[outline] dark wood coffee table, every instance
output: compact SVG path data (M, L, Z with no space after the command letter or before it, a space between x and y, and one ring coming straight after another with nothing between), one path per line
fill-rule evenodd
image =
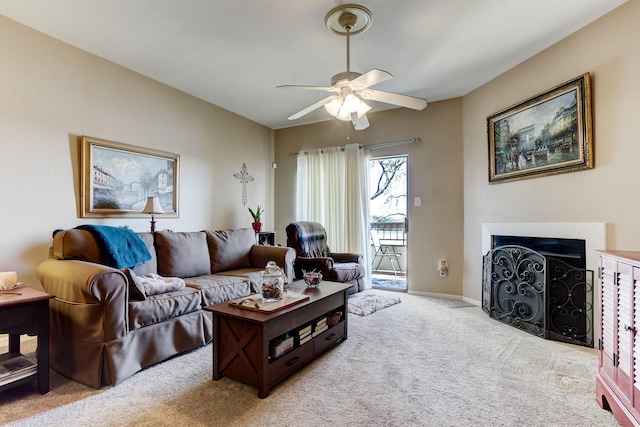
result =
M339 342L347 339L347 290L352 286L347 284L323 281L318 288L308 289L303 281L298 281L288 286L301 289L304 295L310 295L308 300L272 313L267 313L235 307L225 302L203 308L213 313L213 380L218 380L225 376L253 386L257 387L259 399L267 397L271 387L307 364L323 352ZM339 322L312 336L311 340L300 345L299 332L309 325L313 326L335 313L342 313ZM286 336L294 337L293 349L276 358L270 356L270 347Z

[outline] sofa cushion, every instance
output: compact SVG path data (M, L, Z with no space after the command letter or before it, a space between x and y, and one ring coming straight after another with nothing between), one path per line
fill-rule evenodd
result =
M333 268L330 272L330 277L327 279L334 281L343 283L358 279L364 277L366 273L363 266L357 263L335 263Z
M261 272L265 269L251 268L246 268L242 269L232 270L221 272L216 273L216 275L225 276L229 276L240 277L249 280L251 288L252 293L256 293L261 291L261 287L262 279Z
M177 318L183 315L197 311L201 308L202 304L201 294L195 289L191 288L184 288L183 290L175 292L171 292L150 296L144 301L129 301L129 326L130 330L137 329L146 326L157 324L170 319Z
M155 233L155 240L158 265L158 275L169 277L179 277L183 278L210 274L210 262L206 236L204 232L177 232L164 231Z
M212 273L249 267L249 253L252 247L256 242L255 232L248 227L243 229L236 229L213 231L206 231L207 241L209 246L211 274Z
M252 288L250 281L246 278L242 277L228 276L224 276L215 274L188 278L185 278L186 286L198 290L202 293L202 300L203 306L207 306L234 299L243 297L255 293Z

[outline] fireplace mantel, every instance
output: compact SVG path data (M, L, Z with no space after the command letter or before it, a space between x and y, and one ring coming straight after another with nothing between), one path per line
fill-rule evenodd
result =
M482 256L492 249L492 235L560 238L579 239L585 240L586 258L586 266L588 270L597 271L598 265L598 257L595 251L598 250L607 249L606 242L606 223L557 223L542 222L538 223L482 223Z

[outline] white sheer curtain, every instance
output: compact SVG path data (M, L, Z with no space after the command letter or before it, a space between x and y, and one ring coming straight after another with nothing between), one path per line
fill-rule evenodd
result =
M370 258L368 181L369 177L369 156L367 151L361 150L358 144L350 144L343 148L338 147L309 150L297 157L297 179L296 183L297 199L296 212L298 221L313 221L321 223L326 228L329 247L335 252L350 252L362 254L367 272L366 285L370 288Z

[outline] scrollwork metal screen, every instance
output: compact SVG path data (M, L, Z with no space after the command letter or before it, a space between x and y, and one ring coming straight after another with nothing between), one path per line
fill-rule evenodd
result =
M542 338L593 347L593 271L573 267L558 259L545 256L537 252L521 246L510 245L496 248L490 251L484 256L483 289L483 310L492 318Z

